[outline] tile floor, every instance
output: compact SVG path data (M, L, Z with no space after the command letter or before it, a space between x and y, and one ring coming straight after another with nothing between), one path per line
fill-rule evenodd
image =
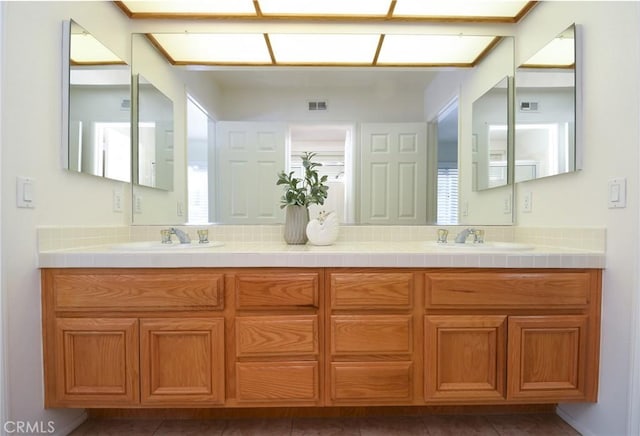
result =
M466 435L523 436L539 435L544 436L579 435L576 431L555 414L513 414L511 415L435 415L345 418L285 418L263 419L239 419L225 420L221 419L175 420L149 419L89 419L73 432L71 436L184 436L214 435L221 436L280 436L284 435L297 436L418 436L462 436Z

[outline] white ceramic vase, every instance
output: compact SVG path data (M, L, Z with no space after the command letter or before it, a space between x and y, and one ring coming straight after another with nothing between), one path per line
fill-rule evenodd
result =
M310 244L323 246L332 244L337 240L339 229L339 225L338 218L335 212L331 212L327 214L322 211L317 218L309 221L306 227L306 233Z

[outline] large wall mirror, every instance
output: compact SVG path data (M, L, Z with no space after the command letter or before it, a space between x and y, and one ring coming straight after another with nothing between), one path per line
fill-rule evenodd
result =
M130 89L131 75L129 66L74 20L64 22L63 67L63 164L68 170L126 182L131 181L131 134Z
M510 101L511 81L510 77L505 77L472 103L472 155L473 189L477 191L503 186L509 184L510 114L511 105Z
M205 139L188 131L174 133L198 143L197 155L191 155L189 144L177 153L187 155L185 168L174 168L176 174L187 172L184 183L176 176L175 192L187 192L189 211L184 218L198 216L198 223L211 222L223 224L273 224L285 222L280 205L281 189L276 184L278 170L295 171L299 165L299 155L304 151L316 151L331 184L329 207L340 212L341 221L348 224L374 224L415 225L468 223L463 218L449 217L447 222L437 222L438 195L459 195L457 162L452 162L446 190L440 186L438 138L430 138L429 119L425 102L439 100L445 106L460 91L461 81L475 73L475 66L451 67L362 68L226 66L186 65L167 61L186 90L206 113L203 124L208 135ZM509 44L502 51L499 72L484 71L474 85L482 81L488 89L507 74L513 75L513 38L505 38ZM484 212L474 225L511 224L511 218L504 213L503 206L482 201ZM132 56L134 71L151 78L152 67L146 64L141 50L135 44ZM450 129L455 137L450 143L454 150L468 147L467 130L458 138L458 124ZM176 121L176 126L189 127L188 110L176 105L175 116L188 118ZM157 223L136 213L135 224ZM442 96L440 82L450 85L450 96ZM458 122L458 112L467 115L471 110L456 108L454 119ZM145 35L134 34L134 42L149 41ZM162 210L175 210L175 204L167 204ZM191 210L197 201L200 209L196 214ZM471 120L465 119L459 122L469 126ZM465 107L472 104L464 100Z
M133 80L134 118L137 127L134 137L134 183L143 186L167 190L173 190L174 156L174 106L172 100L141 75L136 73Z
M576 77L576 25L571 25L524 63L517 68L515 79L516 86L515 129L515 181L519 182L571 172L581 167L578 161L580 144L576 139L576 117L579 95Z

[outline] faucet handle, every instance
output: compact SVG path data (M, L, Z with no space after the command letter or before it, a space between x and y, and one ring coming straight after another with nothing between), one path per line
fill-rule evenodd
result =
M161 232L161 243L164 244L172 244L172 240L171 237L172 233L170 229L161 229L160 234Z
M446 244L447 243L448 231L447 229L438 229L437 232L437 242L442 244Z
M485 231L481 229L476 229L473 231L474 239L473 243L484 243L484 241Z

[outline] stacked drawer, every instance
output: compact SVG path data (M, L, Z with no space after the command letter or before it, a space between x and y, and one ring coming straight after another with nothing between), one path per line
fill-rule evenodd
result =
M236 315L233 342L235 346L235 399L238 404L275 405L315 405L320 404L320 334L319 299L320 273L316 271L302 272L282 272L240 273L233 276Z
M414 398L413 386L414 382L416 346L414 342L414 295L415 281L413 272L382 273L366 272L341 272L333 271L328 273L330 314L329 318L328 383L329 402L336 405L353 404L410 404Z

